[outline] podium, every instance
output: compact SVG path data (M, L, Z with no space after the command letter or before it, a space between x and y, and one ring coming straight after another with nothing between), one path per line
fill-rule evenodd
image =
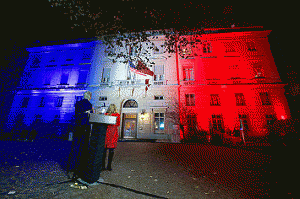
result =
M89 117L89 121L91 129L90 131L89 142L88 144L83 144L86 146L84 150L85 150L84 155L80 160L80 169L78 170L76 175L84 181L88 183L94 183L99 179L102 167L102 158L104 150L107 125L112 124L116 124L117 117L105 115L101 114L91 113Z

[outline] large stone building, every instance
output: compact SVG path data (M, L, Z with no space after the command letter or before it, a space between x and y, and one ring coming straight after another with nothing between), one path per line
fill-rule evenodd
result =
M76 101L81 99L85 90L90 90L93 94L91 102L96 109L106 108L112 103L116 104L121 115L120 138L171 139L173 135L179 132L179 121L185 125L197 124L200 129L208 130L211 126L216 129L232 129L242 122L247 136L263 136L266 126L276 119L286 119L290 117L290 113L284 93L284 85L281 81L271 53L267 36L272 32L258 27L251 28L205 29L205 34L192 37L202 42L196 47L187 46L176 48L174 53L166 53L160 46L166 41L162 34L150 39L158 48L147 52L147 56L150 60L147 65L148 72L133 69L136 63L113 62L109 52L119 52L125 49L118 47L108 50L101 40L95 38L84 41L69 42L65 44L28 48L29 58L20 86L12 106L8 124L9 129L25 128L42 120L53 126L71 123L74 115L74 105ZM137 56L131 48L129 53L131 57ZM63 128L59 128L58 134L68 131ZM143 42L141 46L146 47L147 42Z

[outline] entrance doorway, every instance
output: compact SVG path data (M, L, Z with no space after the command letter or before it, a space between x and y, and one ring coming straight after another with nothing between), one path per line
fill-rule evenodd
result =
M137 136L137 114L135 113L123 113L122 132L123 138L136 138Z

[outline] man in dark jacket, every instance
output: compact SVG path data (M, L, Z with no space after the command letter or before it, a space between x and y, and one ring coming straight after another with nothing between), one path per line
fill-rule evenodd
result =
M91 105L90 101L92 94L90 91L88 91L84 93L84 99L81 100L75 103L75 113L76 125L74 135L74 139L73 139L71 151L69 159L69 168L68 168L70 172L74 172L73 178L76 178L76 171L79 170L83 163L82 158L86 156L84 154L88 152L87 150L89 142L90 133L89 114L93 112L92 103Z

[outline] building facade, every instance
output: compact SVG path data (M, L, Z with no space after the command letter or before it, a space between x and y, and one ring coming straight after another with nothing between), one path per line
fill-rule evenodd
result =
M270 46L267 37L270 31L258 28L206 29L204 33L192 38L201 41L196 47L176 45L175 53L168 53L158 46L164 45L165 39L163 35L158 35L150 39L158 48L146 51L150 64L145 64L150 72L141 71L134 68L135 63L115 62L109 52L127 51L132 59L138 55L131 49L116 47L108 50L101 40L95 38L87 41L81 41L76 43L28 48L30 54L20 87L15 97L7 123L10 129L20 129L20 125L26 126L35 125L39 122L49 123L53 126L67 126L72 123L74 115L74 105L76 101L81 99L85 91L89 90L93 93L91 101L96 110L106 109L111 103L116 104L121 115L120 138L128 139L134 138L171 140L175 135L179 134L179 124L187 125L196 124L201 129L207 130L211 127L215 129L227 129L232 130L242 122L247 136L263 136L267 125L271 124L275 119L285 119L290 118L290 113L284 93L284 85L281 81L270 50ZM60 129L57 133L61 134L69 130ZM144 42L141 49L145 48L148 44ZM142 56L138 56L142 61L146 58Z

